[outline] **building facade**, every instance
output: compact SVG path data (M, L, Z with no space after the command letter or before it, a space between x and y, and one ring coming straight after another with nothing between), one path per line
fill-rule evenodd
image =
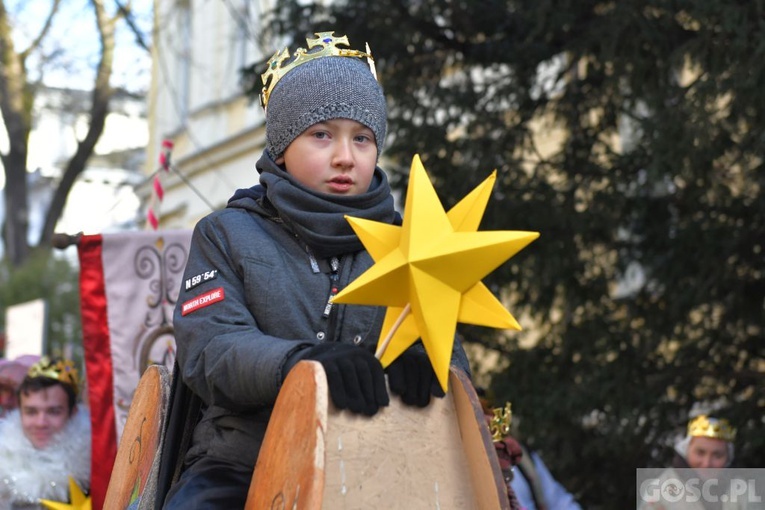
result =
M145 204L151 204L162 229L191 228L201 218L213 210L225 207L226 202L236 189L251 186L258 182L255 164L265 144L265 117L260 106L244 95L240 77L240 69L264 58L257 43L260 19L270 3L245 0L229 0L225 2L212 2L201 0L155 0L155 35L152 59L152 83L148 99L149 111L149 142L147 148L146 174L151 178L138 190ZM172 142L170 171L160 171L160 158L164 140ZM161 201L150 196L154 191L150 182L157 174L164 192Z

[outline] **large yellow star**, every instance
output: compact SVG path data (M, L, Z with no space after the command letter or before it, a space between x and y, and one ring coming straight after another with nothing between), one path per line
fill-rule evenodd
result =
M381 360L385 367L420 337L442 387L446 391L452 349L457 321L488 326L521 329L517 323L480 280L539 236L537 232L507 231L477 232L495 177L494 173L448 213L444 211L419 157L415 156L412 164L403 223L401 227L348 217L349 221L376 263L336 296L334 302L387 306L388 310L382 332L390 331L403 312L411 310L411 317L406 317L395 332Z
M458 317L459 322L491 327L521 330L520 326L515 319L480 281L463 295ZM383 337L379 342L378 353L383 365L387 366L416 341L419 335L413 316L407 313L401 323L396 327L405 309L391 306L387 310L382 332L389 332L395 327L395 333L387 346L383 346ZM475 231L480 223L496 177L496 171L451 209L447 215L455 231ZM347 218L363 242L374 261L380 260L400 243L401 227L355 218Z
M41 499L40 502L43 506L51 510L91 510L91 498L85 496L83 492L78 485L74 478L70 476L69 479L70 497L73 504L69 504Z

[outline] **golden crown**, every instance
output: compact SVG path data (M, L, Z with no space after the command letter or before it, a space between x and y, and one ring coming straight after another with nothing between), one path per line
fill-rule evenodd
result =
M688 425L688 436L693 437L706 437L720 439L729 442L735 441L736 431L727 420L722 419L710 418L706 415L700 415L690 421Z
M373 58L368 44L366 44L366 52L338 47L337 45L350 46L347 36L335 37L333 31L327 32L315 32L316 38L306 38L308 49L299 48L295 51L294 58L285 64L290 58L290 53L286 47L280 51L276 52L267 63L267 69L261 76L264 85L260 97L261 106L266 109L272 91L280 79L290 71L298 66L315 59L332 56L366 58L372 73L377 80L376 71Z
M489 423L489 428L494 442L500 441L509 435L512 419L511 403L507 401L503 409L502 407L492 409L493 415Z
M27 373L27 377L44 377L56 380L73 387L76 395L78 393L79 385L79 379L78 372L72 360L59 360L55 362L44 356L38 362L31 366Z

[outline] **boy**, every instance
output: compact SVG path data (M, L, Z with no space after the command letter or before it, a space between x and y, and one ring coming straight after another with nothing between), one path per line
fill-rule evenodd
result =
M673 467L682 468L705 469L718 469L729 467L733 460L734 450L735 430L727 420L703 414L690 419L688 423L686 436L675 444L676 457L673 463Z
M44 357L30 368L18 391L19 407L0 422L0 482L0 509L21 507L28 508L42 508L37 505L39 498L63 502L69 501L69 476L73 477L83 491L90 487L90 468L91 454L89 413L77 407L78 375L71 361L58 360L52 361Z
M714 417L707 414L699 414L688 421L685 435L674 444L675 456L670 467L663 471L659 477L651 481L639 494L638 509L643 510L676 510L718 508L725 510L732 510L762 507L747 505L755 500L749 498L755 494L751 485L745 493L728 493L734 486L721 470L730 467L733 460L736 431L726 419Z
M174 322L181 379L203 400L203 416L195 428L181 478L169 492L165 508L243 508L254 466L276 396L290 368L303 359L319 361L326 372L331 399L337 408L370 416L390 402L383 368L373 354L386 309L380 307L333 305L329 299L374 263L344 217L348 215L389 223L400 223L385 173L376 166L386 132L386 100L370 65L371 54L337 47L349 42L324 31L308 41L309 51L298 50L290 62L286 50L273 56L264 75L262 103L266 111L266 149L256 166L261 184L235 193L225 210L214 212L196 225ZM443 395L422 346L410 348L387 369L391 390L409 405L427 406L431 395ZM462 347L456 342L452 361L467 373L468 364Z

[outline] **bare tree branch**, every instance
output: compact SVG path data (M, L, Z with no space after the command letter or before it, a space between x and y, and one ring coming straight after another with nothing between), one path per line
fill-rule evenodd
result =
M135 37L136 43L149 53L151 51L148 45L145 41L142 33L135 22L132 7L130 0L127 4L122 4L119 0L115 0L119 10L123 15L125 20Z
M3 232L7 257L15 264L20 264L29 251L27 240L28 215L26 164L28 151L27 142L31 126L31 109L34 98L33 91L28 87L27 74L23 59L16 53L12 35L12 29L4 2L0 1L0 107L10 143L8 152L0 155L3 165L6 179L5 190L5 220Z
M19 53L19 58L23 61L25 61L29 54L33 51L39 48L43 40L44 40L52 26L55 15L61 3L61 0L54 0L52 4L48 15L42 28L35 39L30 44L27 48Z
M40 245L48 245L53 236L56 224L63 211L67 197L77 177L83 172L90 157L103 131L109 110L109 103L114 94L114 90L110 84L114 61L116 23L122 15L120 11L111 18L106 11L103 0L91 0L91 4L94 10L97 28L101 45L101 52L95 81L90 110L90 120L86 135L78 144L77 150L68 163L48 209L40 240Z

